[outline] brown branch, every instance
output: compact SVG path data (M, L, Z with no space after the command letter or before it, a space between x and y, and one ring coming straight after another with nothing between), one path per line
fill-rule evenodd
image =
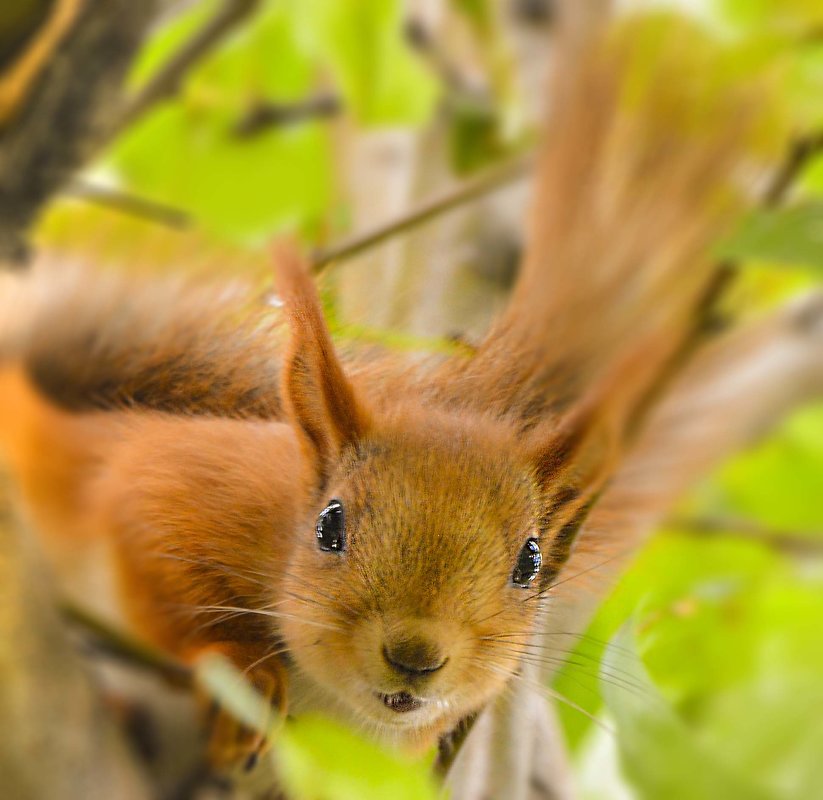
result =
M106 141L121 94L123 79L139 46L160 5L160 0L108 0L104 3L80 3L77 17L61 38L53 57L45 60L36 80L30 83L25 99L18 105L14 116L0 131L0 267L19 268L25 266L28 249L28 233L42 207Z
M805 531L772 528L753 520L720 516L707 516L705 517L675 517L664 523L664 529L673 533L683 533L700 538L733 537L762 544L777 551L795 556L823 556L823 531Z
M226 35L251 14L260 4L259 0L225 0L215 14L197 31L184 44L159 70L155 76L129 101L121 112L115 124L113 134L118 133L130 126L153 106L161 101L169 99L179 92L183 80L190 69L224 39Z
M30 93L32 87L63 38L69 31L81 8L82 0L56 0L49 11L46 18L32 36L31 40L13 63L0 72L0 126L9 122ZM35 7L34 12L42 10Z
M771 209L783 202L789 190L803 170L816 155L823 153L823 131L818 131L799 137L791 146L789 152L781 168L775 173L766 190L762 199L763 208Z
M68 601L63 601L60 606L63 617L82 632L91 642L95 650L137 667L157 674L173 687L190 688L193 684L193 676L191 670L185 665L173 659L149 645L136 639L117 629L90 612Z
M183 229L191 226L192 220L188 213L180 209L126 192L79 179L71 182L63 192L67 196L92 203L172 228Z
M272 127L290 125L313 119L323 119L335 116L340 112L342 105L338 97L330 94L320 94L300 102L288 104L264 102L253 105L234 127L231 133L238 138L251 138Z
M479 177L465 182L424 203L397 219L368 231L354 235L328 248L317 251L311 261L312 272L318 273L330 264L351 258L399 234L410 230L442 214L459 207L521 179L527 175L534 159L530 154L514 161L492 168Z
M414 17L410 17L406 22L404 28L405 39L420 55L449 92L453 94L474 96L478 94L478 90L464 74L459 65L454 61L449 52L448 48L444 47L422 21Z

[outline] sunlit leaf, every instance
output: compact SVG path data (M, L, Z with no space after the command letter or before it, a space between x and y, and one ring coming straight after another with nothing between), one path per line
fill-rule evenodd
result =
M631 667L631 675L642 691L621 691L609 681L604 681L603 690L607 705L617 724L619 746L623 770L641 799L653 800L766 800L771 794L760 790L744 774L739 774L724 762L722 752L705 746L655 691L653 684L636 657ZM624 635L616 638L616 643L624 654L632 645L629 637Z
M823 270L823 202L808 202L783 209L767 211L756 211L745 217L734 232L723 242L718 245L719 257L743 261L748 260L809 267Z
M314 79L314 57L300 48L287 9L275 4L254 18L211 56L190 73L178 98L162 104L123 136L110 155L109 164L121 174L132 191L187 210L207 229L226 238L242 241L260 242L282 227L304 228L317 222L329 211L332 173L328 137L324 123L306 123L293 127L274 127L250 138L235 135L236 125L256 102L300 101L312 90ZM143 78L155 70L195 26L192 17L184 17L150 43L136 71ZM198 9L195 22L203 15Z
M823 534L823 505L820 500L823 487L823 408L819 404L796 413L771 437L757 447L731 461L722 468L712 485L714 502L723 513L753 518L778 529L794 529L800 532L818 530Z
M816 26L823 22L823 8L818 0L720 0L718 4L728 20L733 23L749 29L771 29L797 35L812 32Z
M264 698L247 682L243 674L226 659L218 655L206 655L196 665L197 683L226 710L249 727L269 737L280 775L290 796L304 800L381 800L390 796L394 800L435 800L437 794L428 760L413 759L389 752L337 723L313 716L303 716L284 725L272 713Z
M289 795L304 800L407 800L434 800L437 796L428 764L413 762L407 758L389 753L339 725L316 717L306 716L294 721L278 743L276 754L281 774Z
M329 63L350 112L364 125L421 124L430 118L438 92L437 81L420 59L413 54L403 36L403 4L395 0L302 0L295 8L302 38L311 44L318 56Z

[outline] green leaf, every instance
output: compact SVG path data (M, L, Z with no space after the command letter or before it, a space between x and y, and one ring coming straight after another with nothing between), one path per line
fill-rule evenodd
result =
M629 691L617 688L609 680L603 683L604 697L617 725L618 742L623 770L640 797L653 800L766 800L772 795L760 790L722 761L720 751L705 747L657 693L637 656L632 659L626 653L636 652L631 638L624 634L614 639L624 655L622 661L629 666L633 680L642 690Z
M720 0L719 6L727 19L740 27L751 30L770 29L784 32L788 34L799 35L810 32L823 21L823 7L818 0Z
M810 201L784 209L753 212L746 216L731 235L716 247L719 257L743 261L771 262L779 264L810 267L823 271L823 201Z
M417 800L434 800L437 796L429 765L413 761L383 750L339 725L317 717L307 716L295 720L289 725L278 743L276 754L279 767L288 795L305 800Z
M817 404L796 412L768 439L726 464L719 472L707 491L714 506L707 512L755 519L776 529L817 530L823 531L823 506L820 501L823 477L823 405Z
M485 36L490 34L493 28L494 15L491 7L490 0L452 0L452 4L458 12L464 15L469 21L477 34L481 36Z
M403 4L397 0L302 0L295 7L301 33L305 40L311 43L317 56L330 64L349 111L363 125L419 125L430 119L439 90L437 82L424 65L410 50L403 36Z
M497 110L478 103L464 102L456 105L452 112L449 137L450 160L456 174L466 174L499 160L506 154L507 147L502 134L502 121Z
M379 800L390 797L394 800L435 800L437 794L428 761L415 760L387 751L337 723L316 716L307 716L290 720L283 726L279 718L273 716L267 702L248 682L242 673L227 658L214 654L203 657L196 665L196 681L224 708L250 728L264 734L275 745L273 754L278 766L278 771L290 796L304 800Z
M314 122L286 128L273 128L252 138L238 138L232 131L253 104L263 101L284 102L303 100L314 88L315 57L304 49L294 33L292 19L286 7L274 3L235 33L213 54L188 75L179 97L163 103L124 135L109 154L106 166L120 174L130 191L189 211L207 231L227 240L255 244L267 239L275 231L286 227L307 229L326 216L331 198L332 172L328 132L324 123ZM143 81L154 72L202 20L202 8L178 20L155 37L142 55L135 74Z

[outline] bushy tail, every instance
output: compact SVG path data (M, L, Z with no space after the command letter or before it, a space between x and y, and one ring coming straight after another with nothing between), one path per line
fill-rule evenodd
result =
M740 193L733 188L745 148L740 145L751 127L748 101L687 76L690 62L674 31L654 37L642 29L627 37L644 58L629 53L622 37L599 43L583 54L560 53L549 130L541 154L527 234L526 253L509 307L465 370L456 390L464 397L480 397L530 424L554 412L561 413L626 360L643 365L633 373L638 400L697 325L717 275L711 248L740 207Z
M128 275L84 266L48 255L0 297L0 364L18 363L40 391L57 405L73 411L143 407L172 412L274 418L281 414L279 386L279 315L267 306L261 292L240 281L213 280L176 275L162 279L133 270Z

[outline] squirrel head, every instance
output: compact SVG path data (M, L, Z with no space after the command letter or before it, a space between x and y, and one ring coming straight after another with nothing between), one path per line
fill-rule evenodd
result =
M335 697L359 721L382 735L423 742L480 708L507 684L527 651L541 595L567 558L586 495L572 486L568 461L580 444L579 425L554 425L525 436L510 422L474 413L424 408L400 401L379 413L366 405L338 362L310 279L294 255L283 253L278 281L293 331L282 377L284 404L316 476L312 505L298 525L278 604L283 642L300 670Z

